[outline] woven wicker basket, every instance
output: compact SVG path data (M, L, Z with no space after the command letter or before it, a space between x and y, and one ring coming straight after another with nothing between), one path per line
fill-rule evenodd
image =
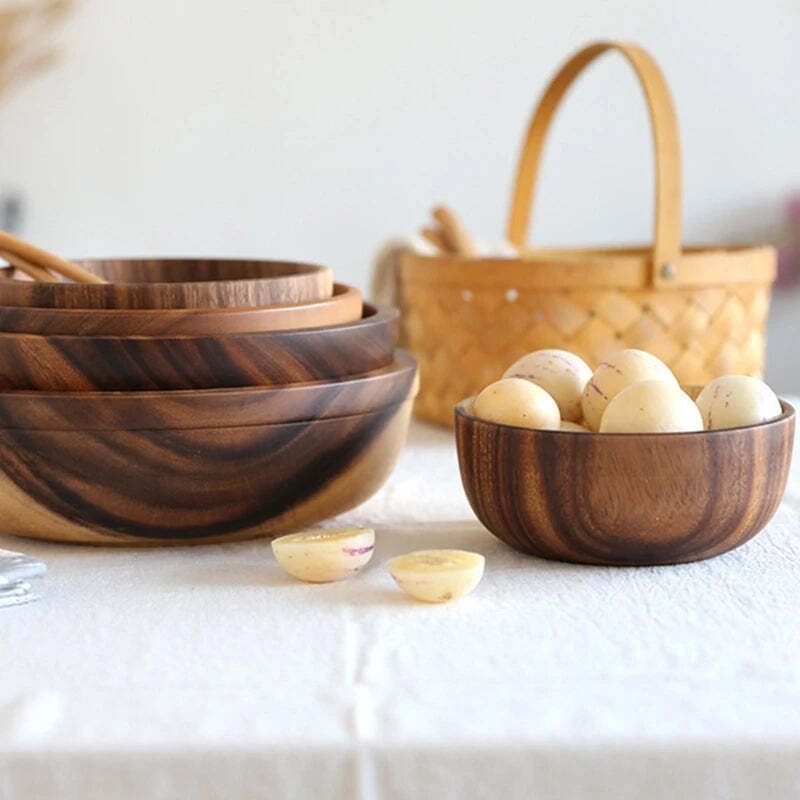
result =
M519 164L507 234L510 242L520 248L521 258L469 258L406 254L400 262L396 300L404 313L401 337L420 361L421 388L416 407L418 417L452 426L454 404L499 377L508 365L527 352L546 347L564 348L580 355L592 366L614 351L627 347L645 349L665 360L682 383L702 384L723 373L762 375L765 343L764 330L777 261L772 247L681 247L681 175L679 133L670 93L658 66L646 52L634 45L600 41L578 52L563 66L547 88L532 119ZM562 97L578 74L597 57L609 50L619 51L633 67L645 93L654 138L656 174L654 244L647 248L562 250L533 250L524 247L540 158L549 125Z

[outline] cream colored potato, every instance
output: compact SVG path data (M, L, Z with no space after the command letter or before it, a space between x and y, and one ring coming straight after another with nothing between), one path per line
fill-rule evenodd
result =
M567 351L558 349L544 349L532 352L522 357L509 367L504 374L504 378L523 378L531 381L547 391L556 402L563 420L576 422L582 418L581 398L583 391L592 374L590 367L579 357Z
M570 421L562 420L560 426L560 430L565 431L586 433L590 433L589 429L579 424Z
M357 572L368 563L374 550L375 538L374 530L363 528L340 528L342 529L313 530L287 535L272 540L272 549L278 563L286 572L303 581L317 583L339 580Z
M393 558L386 564L388 570L399 587L416 599L432 603L446 602L469 594L481 580L485 565L485 556L476 553L458 550L427 550L413 552Z
M600 363L585 387L582 398L582 405L584 424L592 430L598 431L603 414L611 400L621 391L634 383L647 380L659 380L677 382L673 374L663 362L647 352L635 349L628 349L619 352Z
M520 378L505 378L491 384L481 391L474 400L473 409L474 415L482 419L497 423L531 428L548 429L558 429L560 424L560 412L554 399L542 388L528 380Z
M696 404L700 411L705 428L711 430L746 426L761 423L778 417L782 412L780 402L775 394L765 382L752 377L735 375L719 377L706 385L697 397Z
M600 433L661 433L703 431L703 425L701 416L696 406L689 396L681 389L675 381L648 380L638 382L627 387L618 393L608 404L603 415L599 429Z

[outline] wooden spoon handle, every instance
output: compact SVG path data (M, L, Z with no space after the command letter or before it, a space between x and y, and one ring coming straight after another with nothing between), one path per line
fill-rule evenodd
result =
M478 251L471 237L453 211L448 206L438 206L432 212L434 218L440 223L444 240L449 245L448 249L459 255L466 256L478 256Z
M47 270L33 264L10 251L0 250L0 256L7 262L16 269L28 275L34 280L42 282L55 282L59 279Z
M34 266L50 270L77 282L90 283L106 283L103 279L93 274L73 263L3 231L0 231L0 249L11 254L18 256Z

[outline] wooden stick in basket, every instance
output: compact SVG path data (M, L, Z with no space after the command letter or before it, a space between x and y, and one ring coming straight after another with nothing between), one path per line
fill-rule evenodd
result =
M445 241L441 230L437 228L426 227L421 229L420 235L437 248L444 253L448 252L448 247Z
M53 282L58 281L57 276L38 266L33 264L13 253L5 250L0 250L0 256L14 268L26 274L36 281L43 282Z
M103 279L93 274L73 263L3 231L0 231L0 250L4 251L19 257L31 265L60 274L76 282L91 283L106 283Z
M465 256L478 256L478 251L471 237L453 211L448 206L437 206L432 213L434 218L440 223L442 235L448 250L458 255Z

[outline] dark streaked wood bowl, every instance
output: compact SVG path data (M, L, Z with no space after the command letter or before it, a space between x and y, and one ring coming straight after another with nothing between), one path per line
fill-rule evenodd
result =
M783 403L783 414L776 420L753 426L725 430L667 434L598 434L526 429L483 421L470 414L470 401L464 401L455 408L455 428L462 481L473 511L488 530L515 549L544 558L581 563L607 565L655 565L688 562L718 555L741 545L762 530L778 508L785 490L793 447L795 412L789 404Z
M279 305L327 299L332 293L332 271L327 267L292 262L232 259L190 259L127 258L123 259L80 259L73 262L104 279L109 283L38 282L22 277L18 271L8 268L0 271L0 305L95 309L138 309L213 308Z
M83 431L110 430L178 430L188 428L216 428L234 424L238 427L344 416L368 412L403 401L410 395L416 395L417 361L405 351L397 350L392 365L365 374L331 381L310 382L277 387L253 387L221 389L136 392L0 392L0 428Z
M269 386L330 379L368 372L391 364L398 333L398 313L394 308L379 309L365 304L363 318L355 322L320 328L211 336L120 337L58 336L0 333L0 390L77 391L117 391L199 389L250 386Z
M358 320L362 313L362 296L358 289L342 284L334 284L332 297L326 299L286 305L208 309L100 309L54 308L31 306L0 306L0 332L46 335L112 336L195 335L213 335L273 331L330 326Z
M100 430L92 431L0 429L0 533L66 542L125 545L169 545L234 541L295 531L352 508L370 497L387 478L405 442L412 404L411 399L363 414L278 424L156 430Z

